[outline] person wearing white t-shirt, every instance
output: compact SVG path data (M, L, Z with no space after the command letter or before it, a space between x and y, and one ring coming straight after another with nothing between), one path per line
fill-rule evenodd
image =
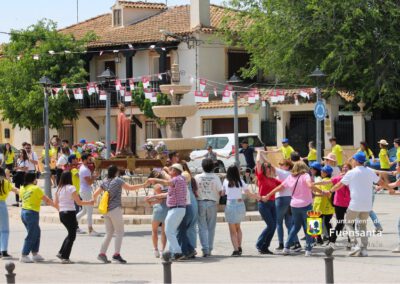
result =
M217 208L222 190L222 184L220 178L213 172L214 166L212 159L203 159L202 163L203 173L195 176L198 187L197 195L198 205L198 210L199 214L198 219L199 234L200 242L202 247L203 257L207 257L210 256L213 249L214 240L217 215Z
M73 244L76 238L76 234L78 226L76 218L76 212L75 203L82 206L89 205L94 205L94 200L86 201L81 201L76 191L76 188L72 184L72 177L71 172L67 171L62 173L60 179L54 201L59 211L59 217L62 224L67 228L68 234L63 243L57 255L58 258L60 258L62 263L67 264L71 263L70 259L69 259L71 252Z
M36 172L38 163L38 157L36 153L32 151L32 147L31 144L27 143L26 145L25 143L24 149L26 150L28 157L28 162L27 164L28 168L28 172Z
M84 153L81 158L82 160L82 164L79 169L80 189L80 195L83 200L86 201L92 200L92 185L96 178L96 176L92 174L90 170L87 165L89 156ZM87 214L88 232L90 236L100 236L100 234L94 231L92 224L93 206L87 205L83 206L82 210L76 215L78 222L83 216Z
M345 221L347 230L348 230L350 239L354 246L349 256L368 256L367 250L368 238L366 230L367 228L367 220L369 217L369 213L372 209L372 198L371 189L375 183L389 189L389 187L384 180L379 177L372 169L365 167L366 157L363 152L358 152L353 155L353 169L347 172L339 183L332 187L330 191L332 193L344 186L348 186L350 191L350 196L351 200L346 213L346 217ZM359 229L361 237L361 244L358 244L355 234L354 224L356 219L358 219Z

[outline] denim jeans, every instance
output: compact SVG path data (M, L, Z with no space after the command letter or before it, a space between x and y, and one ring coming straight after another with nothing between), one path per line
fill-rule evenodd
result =
M36 253L39 251L41 231L39 225L39 212L28 210L22 209L21 213L21 217L23 224L24 224L28 234L27 235L25 239L22 251L22 255L28 255L31 253L29 252Z
M7 207L5 201L0 201L0 252L2 251L6 251L8 250L9 230L9 219Z
M193 212L193 216L192 221L189 226L187 231L187 235L189 240L189 243L193 249L196 249L197 245L197 234L198 214L198 205L197 200L192 190L190 195L191 203L191 207Z
M261 251L265 251L269 248L270 244L275 232L276 226L276 214L275 201L268 201L266 202L258 202L258 209L260 214L267 226L262 232L258 238L256 245L256 248Z
M189 236L188 234L189 228L192 224L194 215L193 210L194 212L192 205L188 204L186 207L186 211L183 219L178 228L178 232L177 236L178 242L181 248L184 255L188 255L194 251L194 247L191 244L189 240Z
M369 216L371 219L376 230L377 229L382 229L382 226L375 212L373 211L375 210L371 210L369 213ZM374 203L375 195L374 191L372 194L373 194L372 202Z
M291 199L291 196L283 196L275 199L277 226L276 224L278 236L279 245L284 243L284 238L283 221L285 221L285 225L287 229L288 233L289 233L293 225L293 219L291 215L288 211L289 211ZM295 242L299 242L297 235L295 237Z
M210 253L213 249L213 247L215 232L217 216L217 202L209 200L199 200L198 203L199 214L198 219L199 235L203 253Z
M182 221L185 215L186 209L184 208L172 208L174 209L169 209L165 222L165 232L168 243L170 254L182 253L181 247L179 245L177 238L178 228Z
M312 210L312 206L311 204L307 206L298 208L292 207L291 206L292 215L294 224L289 233L288 239L285 244L285 248L289 248L291 244L293 244L299 230L300 230L302 226L306 237L306 246L305 250L307 251L311 251L312 247L313 240L311 236L307 233L307 211Z

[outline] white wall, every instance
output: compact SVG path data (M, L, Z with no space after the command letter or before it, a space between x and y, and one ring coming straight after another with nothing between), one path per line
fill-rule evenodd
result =
M133 77L137 77L150 74L150 62L149 51L145 50L146 51L139 51L132 57L133 65Z

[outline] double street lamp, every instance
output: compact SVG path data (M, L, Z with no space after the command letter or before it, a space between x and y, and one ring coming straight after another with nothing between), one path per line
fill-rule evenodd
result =
M239 156L239 134L238 113L238 96L237 92L233 92L234 110L234 132L235 152L235 163L237 167L240 167ZM233 74L231 78L226 82L229 84L239 84L243 82L236 74Z
M106 159L110 159L111 153L111 128L110 124L111 114L111 101L110 94L108 90L110 86L110 80L115 78L115 74L108 68L106 70L101 73L98 77L100 80L104 80L104 87L103 89L106 93Z
M45 185L44 183L45 190L45 194L49 197L51 198L52 194L51 189L51 181L50 179L51 177L49 159L49 115L48 92L48 88L51 86L52 82L48 77L44 76L40 78L39 83L43 86L44 92L44 113L43 118L44 118L45 152L45 156L44 175Z

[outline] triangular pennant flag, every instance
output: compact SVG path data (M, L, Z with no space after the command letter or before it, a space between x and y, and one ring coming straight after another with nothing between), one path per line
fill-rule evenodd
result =
M143 86L146 90L148 88L150 84L149 77L145 76L143 76L142 79Z
M295 100L295 105L298 106L299 104L298 97L299 96L295 94L294 96Z
M202 98L203 102L207 103L208 101L209 103L209 93L207 92L202 92Z
M58 94L61 89L62 88L53 88L53 90L56 96L56 98L58 98Z
M150 102L155 103L157 102L157 93L153 92L151 94Z
M277 89L276 91L277 99L278 102L283 102L285 99L285 91L281 89Z
M195 91L195 101L196 103L200 103L204 101L203 100L202 93L199 91Z
M105 101L106 99L107 101L107 95L106 91L102 90L101 90L99 94L99 100Z
M252 91L251 90L248 94L248 103L250 104L254 104L256 101L255 97L255 93Z
M158 79L161 80L163 79L163 77L161 73L158 74Z
M206 87L207 82L208 81L204 79L200 79L200 91L203 92L204 92Z
M169 91L170 95L173 96L174 94L174 90L171 88Z
M146 89L148 88L144 89L145 99L147 99L151 100L152 98L152 90L150 89Z
M87 91L89 95L95 94L97 90L96 91L97 87L97 84L93 82L89 82L87 85Z
M135 90L134 79L132 78L130 79L129 80L129 84L130 90L131 92Z
M255 96L255 100L258 101L260 98L260 96L258 88L253 88L251 89Z
M115 87L118 92L121 88L122 84L121 85L121 80L117 79L115 81Z
M125 94L124 98L125 102L131 102L132 100L132 93L130 91L126 91Z
M76 100L80 100L83 99L83 93L81 88L77 88L73 89L74 96Z
M214 96L217 97L218 93L217 94L217 89L214 85Z
M99 56L103 56L102 55L104 51L100 51Z
M224 90L223 93L222 101L225 103L229 103L231 99L231 92L228 90Z
M233 96L233 91L234 93L233 88L233 86L231 85L226 85L225 87L225 91L229 94L230 101L231 100Z
M128 44L129 49L132 49L130 50L134 49L132 44Z
M308 101L310 98L309 92L308 94L305 90L300 90L299 95L302 97L307 99Z

